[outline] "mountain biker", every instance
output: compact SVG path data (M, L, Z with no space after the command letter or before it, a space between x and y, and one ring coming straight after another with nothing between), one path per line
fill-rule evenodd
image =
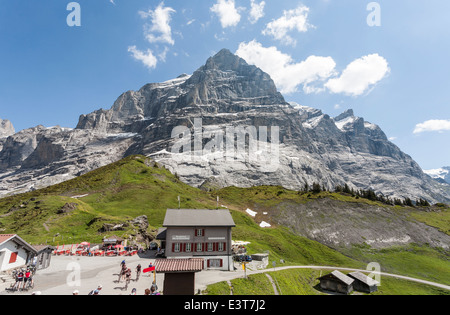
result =
M131 278L132 272L130 268L128 268L125 273L125 277L127 282L129 283L131 280Z
M120 283L120 280L124 280L125 278L126 273L128 268L127 268L126 264L122 264L122 268L120 272L119 281Z
M24 284L24 289L27 285L27 281L31 287L33 284L33 280L31 270L28 268L25 273Z
M16 279L17 289L20 290L21 285L23 289L24 275L23 269L22 269L17 273Z
M136 267L136 272L137 276L136 277L136 281L140 280L139 279L139 278L141 271L142 268L140 264Z

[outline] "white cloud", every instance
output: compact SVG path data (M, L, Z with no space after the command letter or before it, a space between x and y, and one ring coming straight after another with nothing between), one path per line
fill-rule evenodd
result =
M274 81L280 92L288 94L296 92L298 88L302 86L305 93L318 92L324 90L313 85L318 82L322 82L333 75L336 64L331 57L310 56L303 62L295 63L292 57L279 51L276 47L271 47L267 48L262 46L258 41L254 40L248 43L242 42L235 53L245 60L250 64L255 65L270 75Z
M281 41L285 44L295 46L297 41L289 35L288 36L288 32L295 30L299 32L305 32L314 27L308 23L309 8L301 4L298 8L291 10L285 10L282 17L267 24L265 29L262 32L263 35L268 35L272 36L276 39Z
M141 61L144 65L150 69L154 69L156 67L157 63L157 59L153 54L151 50L149 49L145 52L141 51L136 48L136 46L132 46L128 47L128 52L130 52L135 60Z
M437 132L450 131L450 120L429 120L422 123L417 124L414 131L414 134L418 134L424 132Z
M385 58L382 57L377 54L371 54L358 59L350 63L342 73L340 77L331 79L324 85L333 93L341 93L353 96L358 96L363 94L385 77L391 71Z
M255 24L260 18L264 17L265 0L259 3L256 2L256 0L251 0L251 7L250 11L249 20L252 24Z
M235 26L240 22L241 16L238 11L235 5L235 0L218 0L216 4L214 4L210 9L212 12L216 13L220 20L222 27L225 28Z
M155 10L149 10L148 12L138 11L142 18L151 18L151 24L144 24L144 30L146 39L151 43L166 43L172 45L175 43L172 37L172 30L170 25L171 19L171 14L176 12L173 8L169 7L164 7L164 3L162 1Z

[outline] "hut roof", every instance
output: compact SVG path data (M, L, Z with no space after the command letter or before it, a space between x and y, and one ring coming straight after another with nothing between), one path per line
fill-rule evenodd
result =
M354 281L355 280L337 270L336 270L331 273L327 275L321 277L319 280L324 279L328 279L331 277L337 279L347 285L351 285Z
M22 246L28 250L28 251L33 253L36 254L37 252L35 248L29 244L16 234L3 234L1 235L0 236L0 245L1 245L9 241L12 241Z
M378 285L379 283L380 282L376 281L373 279L360 272L353 272L348 275L348 276L370 286Z
M200 258L192 258L188 259L157 259L155 262L156 273L166 273L187 272L198 272L203 270L204 259Z

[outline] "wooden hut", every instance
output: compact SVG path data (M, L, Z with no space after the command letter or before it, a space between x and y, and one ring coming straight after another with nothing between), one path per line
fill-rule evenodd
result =
M366 293L369 293L376 292L378 289L379 282L378 282L371 278L360 272L353 272L347 275L351 278L354 279L353 286L354 290Z
M320 282L320 286L322 290L326 290L343 294L349 294L354 290L352 285L355 280L340 272L336 270L329 274L318 278Z
M195 273L202 271L204 268L204 259L200 258L191 258L189 259L157 259L155 263L156 273L165 273L163 295L195 295Z

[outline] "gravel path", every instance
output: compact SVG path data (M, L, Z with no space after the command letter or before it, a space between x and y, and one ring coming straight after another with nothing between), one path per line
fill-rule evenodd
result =
M78 290L80 295L87 295L91 290L96 289L98 285L102 285L101 295L129 295L132 289L136 287L138 295L143 295L145 290L150 287L153 281L153 274L141 274L139 281L135 282L136 274L135 269L139 263L144 270L151 263L155 263L153 256L140 257L138 255L129 257L77 257L53 256L50 267L44 270L38 271L34 278L35 282L35 286L34 291L40 291L42 295L71 295L73 291ZM117 282L120 269L120 262L125 259L127 265L132 271L132 280L127 290L125 290L125 281ZM156 277L158 287L158 291L162 291L164 275L158 273ZM14 293L15 295L19 294L30 295L31 291L22 293ZM2 292L0 294L10 294L12 293Z

